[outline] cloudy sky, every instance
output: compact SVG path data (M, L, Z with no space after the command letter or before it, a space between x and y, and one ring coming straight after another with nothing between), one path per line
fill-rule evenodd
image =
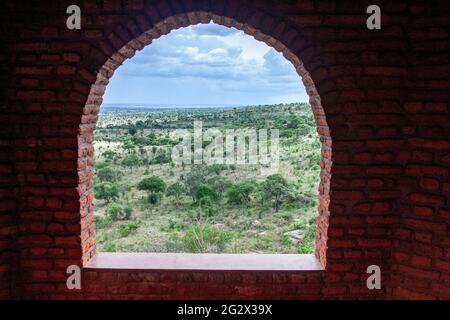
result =
M234 28L228 28L211 23L179 29L158 39L128 60L116 72L108 85L104 100L106 104L119 103L177 105L244 105L307 101L308 99L300 78L291 63L275 50Z

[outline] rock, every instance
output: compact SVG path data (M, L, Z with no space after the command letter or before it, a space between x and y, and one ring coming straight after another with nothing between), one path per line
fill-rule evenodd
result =
M286 232L285 235L287 235L291 240L293 242L296 244L300 242L304 239L305 235L303 230L294 230L292 231Z

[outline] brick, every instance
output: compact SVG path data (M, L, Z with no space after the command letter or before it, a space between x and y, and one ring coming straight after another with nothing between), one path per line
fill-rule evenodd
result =
M411 261L412 264L419 267L427 267L427 268L431 267L431 258L424 256L413 255Z
M408 140L408 145L411 147L426 148L430 149L443 150L448 150L450 145L450 142L445 140L435 140L416 138L411 138L409 139Z

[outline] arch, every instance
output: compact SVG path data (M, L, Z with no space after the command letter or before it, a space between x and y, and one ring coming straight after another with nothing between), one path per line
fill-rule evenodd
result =
M119 26L107 36L113 46L119 48L112 53L97 72L96 80L92 79L92 85L84 108L78 136L78 168L79 184L78 188L81 198L81 239L83 264L87 263L96 253L93 198L93 166L94 162L93 133L95 129L103 95L109 80L126 59L133 57L135 53L151 43L156 39L176 29L196 24L213 22L226 27L233 27L240 30L280 52L287 60L291 62L302 79L310 99L310 103L315 119L322 146L321 169L318 195L319 199L316 238L316 256L325 268L326 260L327 237L329 214L329 195L332 163L331 156L331 138L320 96L312 78L299 57L295 54L297 46L305 42L295 29L289 27L283 22L277 24L271 16L262 11L254 12L246 20L243 13L249 11L244 7L231 9L227 15L216 14L211 11L191 11L184 13L171 13L169 9L165 19L160 17L156 14L151 19L157 22L150 26L141 16L137 16L133 21L128 24L128 31ZM264 27L264 25L276 26L272 28ZM257 22L261 22L260 26L256 28ZM139 28L147 30L140 33ZM277 38L284 39L280 42ZM165 11L161 8L159 12ZM234 16L239 18L230 18Z

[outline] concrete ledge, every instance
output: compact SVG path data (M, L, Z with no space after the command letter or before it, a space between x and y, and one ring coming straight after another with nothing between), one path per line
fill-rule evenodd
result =
M186 271L190 270L209 271L320 271L324 270L318 259L312 254L202 254L180 253L99 253L83 268L86 270L112 270L143 271L147 270L152 271L159 270L163 271L174 270L181 270Z

